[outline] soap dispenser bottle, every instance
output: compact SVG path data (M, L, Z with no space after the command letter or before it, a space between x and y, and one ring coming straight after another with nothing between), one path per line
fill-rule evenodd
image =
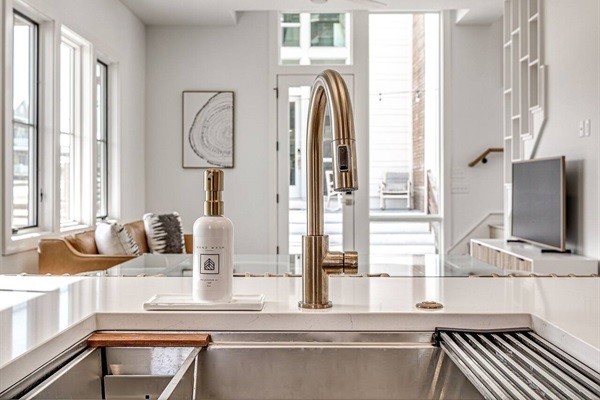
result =
M199 302L230 302L232 298L233 260L233 250L234 246L233 233L233 222L222 215L224 207L222 197L224 174L222 170L214 169L207 169L204 175L204 182L206 198L204 205L204 215L196 220L193 227L193 300Z

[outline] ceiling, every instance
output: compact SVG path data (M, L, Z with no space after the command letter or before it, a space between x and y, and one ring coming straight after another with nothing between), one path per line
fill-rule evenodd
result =
M240 12L249 11L337 11L368 10L381 12L400 11L421 11L460 10L457 14L457 23L466 24L488 24L500 18L503 12L503 0L329 0L322 4L315 3L309 0L122 0L120 1L147 25L168 25L172 26L187 25L235 25Z

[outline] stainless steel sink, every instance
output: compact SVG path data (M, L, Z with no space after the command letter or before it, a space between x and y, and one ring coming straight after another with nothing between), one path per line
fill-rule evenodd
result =
M388 334L366 333L279 333L275 334L254 333L250 334L212 334L212 344L198 356L196 399L440 399L482 399L482 396L441 349L432 345L432 333L402 333Z
M0 399L195 399L492 399L518 398L529 399L562 398L590 400L600 398L600 374L579 362L526 328L509 331L475 331L442 330L431 332L358 333L348 332L262 332L211 333L210 343L205 336L199 347L113 347L85 348L85 341L69 350L0 395Z
M41 380L31 384L36 379L27 379L20 385L0 395L0 398L42 399L157 399L167 388L169 384L183 367L193 363L200 349L188 347L108 347L106 348L88 348L54 372L37 371L33 375L42 376ZM184 380L178 379L192 387L193 379ZM46 370L55 369L50 362ZM192 392L189 389L189 399Z
M295 399L483 399L475 388L441 349L432 345L432 333L287 333L276 333L211 333L211 343L205 348L158 347L152 348L107 348L85 349L67 363L57 366L50 363L46 370L37 371L15 387L1 394L0 398L45 399L85 398L90 399Z

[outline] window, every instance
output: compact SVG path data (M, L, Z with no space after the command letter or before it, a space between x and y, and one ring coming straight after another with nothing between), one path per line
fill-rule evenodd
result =
M282 13L280 19L281 32L280 53L280 65L313 65L317 64L336 65L344 65L351 64L350 49L350 13Z
M62 227L75 224L80 220L78 209L79 186L77 180L77 145L79 132L75 104L78 103L77 94L78 81L77 76L77 69L79 58L79 49L75 44L63 37L60 48L60 169L60 223Z
M38 96L37 86L38 78L38 25L28 18L15 11L13 19L13 146L13 169L12 228L13 234L22 229L36 227L38 223L37 211L38 207L38 184L37 167L38 125L37 118Z
M96 66L96 147L97 155L96 178L97 190L96 209L96 217L100 219L105 219L108 215L108 66L100 61L97 61Z
M90 43L69 29L63 26L61 30L60 59L59 71L60 81L59 162L59 174L58 178L60 226L61 230L70 229L77 227L93 225L96 219L95 209L97 196L95 180L97 176L95 158L96 146L94 120L94 111L95 60Z
M345 14L311 14L311 46L320 47L346 47L345 21L346 22Z
M74 230L85 229L108 217L110 209L119 210L118 186L111 188L108 176L110 158L109 138L118 132L118 125L110 119L109 68L114 68L115 82L118 74L118 67L110 67L104 60L118 61L75 32L31 7L20 10L20 1L15 1L15 9L8 9L13 38L6 44L10 65L6 65L2 79L6 82L7 106L12 102L12 118L6 118L7 144L3 149L2 159L9 174L3 185L3 215L7 221L3 234L2 253L7 254L34 249L41 237Z
M282 46L287 47L300 47L300 14L282 14Z

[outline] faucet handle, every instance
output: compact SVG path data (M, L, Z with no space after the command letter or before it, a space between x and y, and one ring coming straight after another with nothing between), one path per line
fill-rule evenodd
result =
M354 251L347 251L345 252L344 253L344 257L343 272L346 274L357 274L358 272L358 252Z
M328 252L323 262L323 269L328 275L335 274L356 274L358 271L358 253L355 251L349 251L343 252L336 251L332 252Z

